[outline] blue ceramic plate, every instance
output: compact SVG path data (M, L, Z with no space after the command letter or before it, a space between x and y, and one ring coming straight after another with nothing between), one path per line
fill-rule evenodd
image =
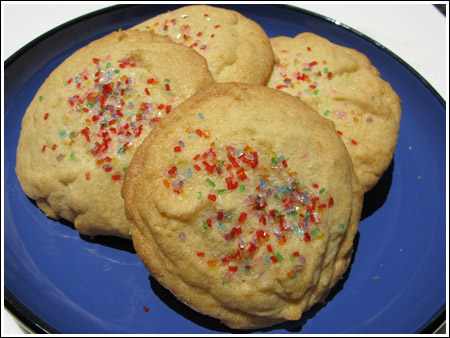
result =
M445 104L441 97L413 70L400 59L372 40L344 26L335 24L332 20L296 8L265 5L235 5L227 6L258 22L270 37L281 35L294 36L301 32L309 31L327 38L335 43L354 48L366 54L402 99L402 118L398 145L391 165L375 188L366 194L362 219L355 243L355 252L351 267L329 297L326 305L316 305L298 321L286 323L263 331L269 333L391 333L413 333L431 329L434 322L445 316L446 288L446 190L445 161L446 155ZM113 7L84 16L54 29L17 52L5 64L4 167L4 277L6 305L37 332L86 333L227 333L231 331L215 320L197 313L182 304L150 277L134 250L130 241L106 237L91 239L79 235L70 224L49 219L24 194L14 173L16 152L22 116L36 92L46 78L64 59L89 42L120 28L125 29L174 7L168 5L130 6Z

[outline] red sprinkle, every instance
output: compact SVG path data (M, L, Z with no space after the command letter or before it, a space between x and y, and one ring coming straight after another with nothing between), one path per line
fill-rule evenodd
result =
M88 172L85 174L86 180L90 180L90 173Z
M148 307L144 306L143 305L143 309L146 313L147 312L149 311Z
M44 120L47 120L49 116L49 115L47 112L44 116Z
M112 178L114 181L119 181L121 179L121 175L119 174L115 174L117 175L113 175Z
M197 255L199 257L204 257L205 255L205 253L203 252L197 252L196 256Z
M174 152L181 152L181 147L179 146L175 146L174 148Z
M332 207L334 205L334 201L333 197L331 197L329 198L328 207Z
M208 197L208 199L214 202L215 200L216 202L216 195L212 194L209 194Z
M239 220L240 223L244 223L247 217L247 214L244 212L243 211L240 215Z
M174 166L170 168L168 172L169 175L173 175L177 173L177 168L178 167Z

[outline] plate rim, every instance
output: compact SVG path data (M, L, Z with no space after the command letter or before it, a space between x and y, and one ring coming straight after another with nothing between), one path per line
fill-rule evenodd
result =
M403 66L426 87L445 109L446 102L439 92L416 70L396 54L380 43L361 32L337 20L321 14L299 7L288 4L263 4L261 5L277 7L294 11L314 17L319 20L324 20L336 26L340 27L362 38L380 49L393 58ZM22 56L35 46L60 31L88 19L114 11L149 4L116 4L83 15L70 20L57 26L46 32L29 42L7 58L4 62L4 72L6 73L9 67ZM6 285L4 285L4 305L14 316L17 321L30 332L39 334L44 333L51 333L57 334L61 333L30 311L25 305L16 298ZM429 334L434 333L446 323L446 301L415 333ZM219 7L224 4L218 3ZM176 4L183 7L183 4ZM261 4L255 5L260 6Z

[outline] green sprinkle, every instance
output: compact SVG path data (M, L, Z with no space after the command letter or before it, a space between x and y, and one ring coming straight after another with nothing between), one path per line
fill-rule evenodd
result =
M324 116L328 116L330 114L330 110L328 109L324 112Z
M230 283L228 282L230 281L224 280L222 282L223 287L224 286L229 286Z
M278 162L276 158L274 156L273 158L272 156L271 161L273 164L278 164Z
M295 279L297 277L297 273L296 273L289 279Z
M115 69L113 72L117 74L121 72L120 71L119 69Z
M372 101L375 100L376 97L374 96L373 95L371 99Z
M313 91L314 96L315 95L318 95L318 91L319 92L317 89Z
M111 67L111 63L109 61L106 65L106 68L110 68Z
M343 229L345 228L344 224L340 224L339 223L338 228L342 230Z
M279 200L281 199L278 194L275 194L274 197L274 199Z
M43 99L43 97L41 96L39 96L39 101L42 101Z
M213 187L217 186L216 185L211 179L207 178L206 180L206 184L207 183Z
M300 97L299 96L295 96L295 98L300 99Z
M116 153L121 154L124 152L125 148L122 146L121 146L118 151L118 152Z
M203 193L199 192L197 194L197 199L201 200L200 199L202 198L202 194Z
M281 254L280 255L277 251L274 256L275 256L280 263L284 260L284 259Z
M165 91L166 94L171 95L172 95L172 92L170 91Z
M294 262L295 260L294 256L292 255L294 254L290 254L289 257L290 257L290 261Z
M129 166L125 166L123 169L124 174L125 173L128 167Z
M72 152L70 155L70 159L73 160L75 159L75 154Z
M293 217L295 220L297 218L298 214L295 210L287 214Z
M201 113L198 114L198 115L201 120L204 120L205 118L205 116Z
M225 189L219 189L218 191L217 189L217 194L220 195L222 195L226 193L228 191Z
M325 188L323 188L319 190L319 194L323 194L325 192Z
M240 187L240 191L243 192L245 191L245 185L241 184Z
M59 135L61 139L66 133L66 131L60 131Z
M314 72L314 75L316 78L319 77L318 73L316 72Z
M164 79L164 81L166 84L170 83L170 79Z
M74 138L75 133L76 132L72 131L69 136L69 137L72 141Z
M310 71L309 68L303 68L304 73L306 71Z
M208 231L209 227L206 221L203 221L203 226L206 231L207 229Z
M328 68L324 68L324 73L327 74L328 74Z
M312 235L316 235L319 231L319 230L320 229L316 228L312 230L311 233Z

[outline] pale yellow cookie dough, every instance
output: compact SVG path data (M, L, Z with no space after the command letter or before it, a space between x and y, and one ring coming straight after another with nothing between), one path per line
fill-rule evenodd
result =
M274 58L269 39L260 25L235 11L222 8L204 5L194 5L180 8L154 17L131 28L133 30L140 30L149 31L168 36L175 42L192 48L206 58L212 74L217 82L241 82L265 85L269 78L272 71Z
M219 319L229 327L243 329L267 327L288 320L296 320L315 303L324 299L346 270L350 262L354 237L357 231L362 204L363 193L342 140L336 134L334 124L291 95L267 87L233 83L215 85L200 91L173 110L172 114L156 126L138 149L125 175L122 192L125 202L127 216L132 224L131 230L134 247L151 274L183 302L202 313Z
M125 216L124 203L120 193L124 174L134 152L150 130L169 114L174 107L200 89L214 82L204 58L187 47L177 45L167 38L150 32L114 32L77 51L52 72L38 91L24 115L17 153L16 173L24 191L51 218L63 218L71 222L80 233L88 235L113 235L129 238L129 222Z
M281 36L270 39L277 60L271 77L267 85L281 90L295 96L315 109L323 116L333 121L336 125L337 132L344 142L353 161L355 169L364 191L368 191L376 184L391 162L398 138L401 113L401 101L390 85L380 77L379 71L372 65L367 57L358 51L337 45L312 33L302 33L293 38Z

